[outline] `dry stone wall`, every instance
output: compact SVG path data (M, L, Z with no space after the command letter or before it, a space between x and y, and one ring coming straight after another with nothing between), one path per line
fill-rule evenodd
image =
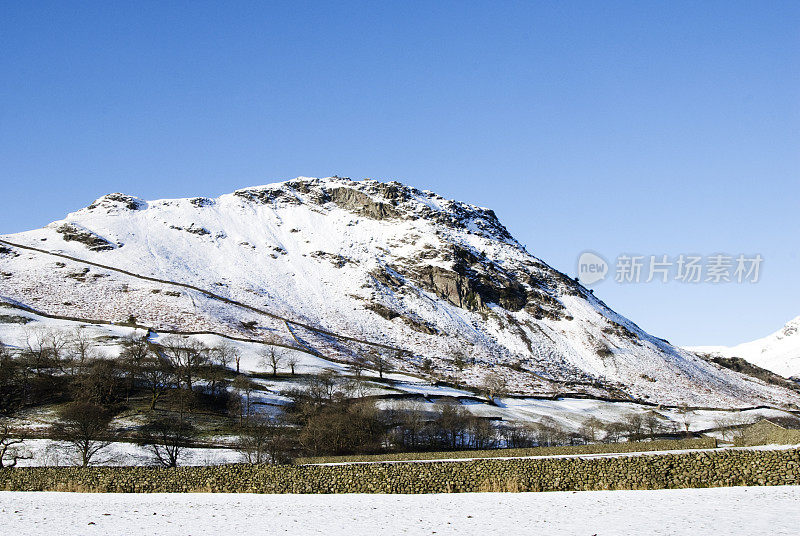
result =
M17 468L0 470L0 489L22 491L165 492L336 493L431 493L497 491L559 491L625 489L650 489L752 485L800 485L800 449L766 451L736 450L591 458L557 458L380 463L339 465L273 466L237 465L167 469L139 467L57 468Z

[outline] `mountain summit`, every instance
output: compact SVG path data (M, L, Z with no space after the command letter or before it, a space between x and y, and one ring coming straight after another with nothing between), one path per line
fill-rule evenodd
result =
M134 323L156 331L210 332L298 347L334 361L350 363L371 355L382 354L393 368L439 381L477 386L491 378L503 380L513 394L553 396L568 393L665 403L712 406L783 405L799 401L794 393L727 370L652 336L606 306L581 285L527 252L488 209L448 199L395 182L336 178L303 178L239 190L220 197L146 201L120 193L110 194L42 229L2 237L0 252L0 298L48 315L109 323Z

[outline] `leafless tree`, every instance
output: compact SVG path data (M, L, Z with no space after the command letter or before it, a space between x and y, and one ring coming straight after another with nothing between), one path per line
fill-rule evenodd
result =
M37 375L42 375L46 369L57 367L59 365L60 357L63 355L66 342L61 334L53 330L42 328L25 329L25 339L22 354L24 358L28 363L30 367L36 371Z
M360 378L368 364L367 359L359 355L354 358L354 359L350 364L350 368L356 378Z
M630 413L623 422L625 431L628 441L636 441L642 438L644 434L644 419L642 415L638 413Z
M603 428L603 423L595 417L590 417L581 423L580 432L579 432L586 442L595 443L600 439L600 435Z
M149 410L153 412L159 399L177 380L175 370L170 361L157 353L151 353L148 357L141 362L137 370L137 375L139 379L147 388L150 397Z
M275 464L287 461L287 455L291 446L287 435L289 429L275 420L265 417L254 417L241 431L237 444L237 448L243 455L248 464L263 464L268 463Z
M237 408L239 413L240 425L242 425L249 420L252 413L251 402L251 398L252 392L259 386L244 375L241 374L236 376L231 385L239 394L240 398L240 403Z
M494 400L495 397L501 397L506 394L507 386L505 379L499 374L493 372L488 374L484 377L482 386L487 398L490 402Z
M390 356L386 355L385 351L376 348L370 356L370 362L372 366L378 373L380 378L382 379L385 373L391 372L391 363Z
M235 364L237 373L240 373L240 365L241 353L237 347L227 341L223 341L223 342L211 348L210 351L211 358L224 368L228 368L231 363Z
M112 434L110 428L112 415L106 408L90 402L74 402L63 408L59 417L59 422L53 427L56 437L69 443L78 456L80 463L85 467L90 464L98 452L107 447L111 442Z
M621 422L610 422L605 424L604 428L606 433L604 441L608 443L614 443L619 442L622 437L626 431L626 425Z
M69 349L72 353L74 360L74 366L79 369L96 356L97 354L94 342L85 329L80 327L73 330L69 335L68 344Z
M139 444L149 449L155 461L164 467L178 467L184 449L197 437L197 429L185 418L173 416L161 416L150 421L142 429Z
M663 418L655 410L650 410L644 415L643 422L644 429L646 430L648 435L653 439L659 434L663 432L665 427L664 428Z
M273 378L277 376L278 367L284 358L284 351L282 348L271 345L260 350L259 353L263 364L272 368L272 372Z
M32 459L32 454L22 449L24 440L13 436L12 432L8 423L4 420L0 422L0 468L7 467L16 467L18 460L28 459Z
M694 414L693 410L689 408L686 404L680 404L677 409L682 425L683 425L685 434L688 436L690 435L690 429L692 421Z
M292 353L287 358L286 362L287 364L290 368L291 375L295 375L296 368L298 364L299 360L298 356L296 354Z
M8 347L0 341L0 416L9 416L13 414L23 405L25 396L25 388L24 373L22 363L16 359Z
M178 337L169 337L160 345L160 349L163 354L170 362L180 378L182 382L190 392L193 388L193 384L198 375L200 370L208 362L208 349L201 343L196 340Z
M120 359L125 370L127 395L128 399L133 390L136 382L140 375L140 370L151 354L151 343L144 337L129 337L122 340L121 344L122 348Z

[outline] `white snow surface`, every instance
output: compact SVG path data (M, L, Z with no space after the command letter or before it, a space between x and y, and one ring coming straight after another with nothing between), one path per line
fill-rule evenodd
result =
M378 534L430 534L460 536L496 534L601 535L605 536L706 534L794 536L800 523L800 486L777 487L740 487L639 491L599 491L531 493L487 493L415 495L263 495L227 494L98 494L34 492L0 492L0 524L4 533L19 536L54 534L64 536L152 534L169 535L269 534L371 536Z
M781 329L763 338L729 347L723 346L704 346L686 347L691 351L726 357L739 357L755 365L787 378L795 377L800 378L800 315L784 325Z
M658 403L721 407L800 404L798 394L724 369L648 334L607 307L584 288L535 257L510 236L491 211L394 183L333 178L304 178L241 190L215 199L200 198L148 201L112 193L44 228L0 238L46 252L0 244L0 298L47 314L120 323L133 316L138 324L158 330L203 331L291 344L344 363L363 353L366 346L319 330L396 347L408 353L392 363L400 373L421 374L419 366L429 358L438 376L479 386L489 372L504 377L511 391L523 395L585 394L635 398ZM526 295L523 308L486 301L483 308L471 310L446 299L431 283L438 270L478 272L500 291ZM458 371L452 358L454 347L464 347L471 365ZM191 285L196 289L145 279L140 276ZM70 234L82 234L96 243L73 239ZM58 252L78 259L71 260L51 255ZM389 215L375 218L375 210Z

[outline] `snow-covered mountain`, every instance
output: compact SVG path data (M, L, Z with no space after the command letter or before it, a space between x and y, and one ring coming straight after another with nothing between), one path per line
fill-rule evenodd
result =
M699 353L723 357L739 357L757 366L787 378L800 378L800 315L784 325L781 329L763 338L730 347L720 346L701 346L686 348L692 351Z
M42 229L2 237L0 245L0 298L45 314L112 323L130 322L156 330L204 331L295 346L333 361L348 362L367 354L383 351L400 371L477 386L490 374L504 378L512 392L531 396L573 393L709 406L786 405L800 403L795 393L725 369L650 335L594 297L590 291L532 255L510 235L491 210L451 200L395 182L355 181L335 177L322 179L306 178L239 190L220 197L144 201L128 195L110 194Z

